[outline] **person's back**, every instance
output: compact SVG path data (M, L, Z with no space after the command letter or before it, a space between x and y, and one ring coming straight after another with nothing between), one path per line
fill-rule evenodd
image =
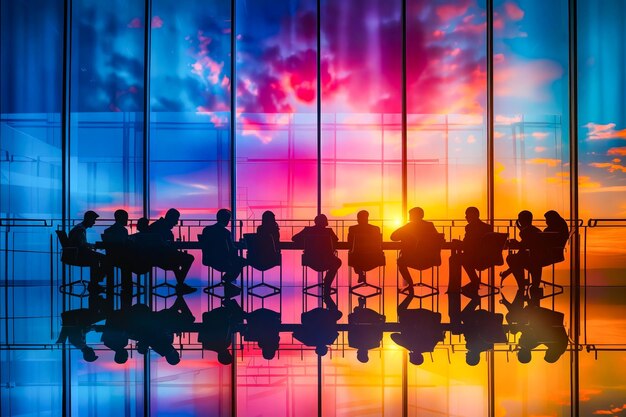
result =
M160 218L154 222L149 226L149 230L151 233L155 233L161 236L162 239L167 242L171 242L175 240L172 230L178 223L180 216L180 212L172 207L166 212L165 216Z
M89 245L86 238L86 228L83 224L83 222L80 222L71 229L68 235L68 246L83 249L88 249Z
M125 243L128 238L128 232L125 227L118 224L115 224L104 230L102 238L104 242L119 243Z

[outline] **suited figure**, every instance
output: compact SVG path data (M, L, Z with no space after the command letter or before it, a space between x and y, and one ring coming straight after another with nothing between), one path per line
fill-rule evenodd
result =
M415 207L409 211L409 222L392 233L390 237L391 241L401 241L402 248L397 263L399 272L407 284L410 292L413 292L413 281L409 272L408 267L421 269L421 265L415 265L415 259L420 257L418 246L421 242L432 241L438 233L433 223L423 220L424 216L423 208Z
M368 223L369 214L366 210L362 210L357 213L357 225L349 226L347 239L350 250L349 258L352 254L354 258L351 263L358 276L358 283L366 282L366 271L370 270L384 263L384 255L381 249L376 250L375 246L380 240L381 233L379 227ZM359 253L358 247L355 242L368 250L363 253ZM380 258L382 255L382 263Z
M205 244L210 246L210 249L203 250L203 264L211 266L224 273L222 278L225 283L232 283L240 275L245 264L244 258L240 257L229 230L227 228L232 216L230 211L226 209L220 209L216 214L217 221L215 224L204 227L202 234L202 240Z

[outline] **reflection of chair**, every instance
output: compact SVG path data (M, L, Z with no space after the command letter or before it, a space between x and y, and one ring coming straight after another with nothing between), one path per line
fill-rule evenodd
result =
M77 247L70 246L68 237L65 231L61 230L56 230L55 232L62 249L61 260L62 263L69 266L76 266L81 267L80 272L80 278L60 286L59 289L62 294L79 297L82 298L88 295L88 286L89 282L83 279L82 274L82 268L90 266L89 264L80 261L79 252L79 248ZM81 286L82 288L79 293L74 291L74 286Z
M508 233L491 232L484 235L481 240L476 255L476 261L475 266L480 276L482 271L496 266L500 266L504 264L502 253L508 237ZM488 292L479 296L486 297L500 293L500 289L494 285L482 282L482 279L480 284L488 288Z
M332 261L335 257L335 253L332 240L329 234L311 234L304 237L304 248L302 256L303 278L303 295L313 296L320 299L323 295L323 284L321 274L331 269ZM308 285L308 278L307 267L312 269L318 273L318 281L316 284ZM337 289L331 286L330 291L331 295L336 294Z
M249 267L248 278L249 280L247 294L261 299L263 309L265 299L281 293L282 281L282 271L281 254L276 245L272 236L268 234L262 234L250 233L244 235L247 252L246 258ZM279 265L279 287L265 283L265 272ZM254 284L254 270L261 271L261 282Z
M418 241L414 249L409 251L403 251L402 256L405 260L407 267L419 271L419 280L413 284L413 287L423 287L427 289L427 293L417 294L413 296L419 299L435 296L439 294L438 286L439 276L439 267L441 264L441 250L445 241L445 235L441 233L437 233L430 236L426 236ZM425 283L423 279L423 271L431 268L431 280L430 284ZM410 287L399 289L399 294L409 295Z
M353 244L348 253L348 265L352 267L355 271L360 270L364 273L378 267L382 267L386 265L385 257L382 247L382 234L378 233L372 234L355 234ZM360 299L366 299L382 294L382 289L380 283L380 273L377 286L367 282L361 282L354 285L350 285L350 294L357 296ZM384 283L384 277L385 269L382 269L382 280ZM349 309L352 310L352 304L350 299Z

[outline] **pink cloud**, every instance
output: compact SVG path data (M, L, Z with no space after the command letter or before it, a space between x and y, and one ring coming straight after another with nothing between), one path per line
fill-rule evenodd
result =
M158 16L154 16L151 21L151 26L153 29L157 29L162 27L163 25L163 20Z
M502 63L496 64L494 71L494 91L497 97L504 97L525 99L537 102L550 100L551 96L550 87L552 83L562 77L563 73L563 69L560 64L554 61L542 59L531 61L520 61L508 60Z
M140 28L142 27L142 23L140 19L137 17L133 18L127 25L128 28L134 28L132 29Z
M531 136L534 138L539 139L544 139L550 135L546 132L533 132Z
M590 122L583 126L588 129L587 139L591 140L614 139L618 138L621 139L626 139L626 129L619 130L615 130L616 123L598 124Z
M613 147L615 148L610 148L607 153L609 155L615 155L626 156L626 147Z
M469 7L469 1L463 2L457 2L461 4L452 3L454 4L446 4L436 7L436 13L440 20L444 22L463 16L467 11Z
M504 8L507 16L513 21L517 21L521 20L524 16L524 11L515 3L511 1L507 1L504 5Z

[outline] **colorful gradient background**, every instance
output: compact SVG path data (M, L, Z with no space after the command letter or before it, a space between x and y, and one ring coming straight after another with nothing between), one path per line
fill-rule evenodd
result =
M76 220L89 208L99 212L105 225L117 208L126 208L134 220L142 215L144 196L148 196L148 211L154 219L177 206L185 219L177 234L191 241L220 207L229 207L233 192L244 231L251 230L264 210L275 211L284 241L318 212L317 196L341 238L359 210L367 209L386 235L402 222L402 165L406 162L408 177L407 207L419 205L449 238L462 236L464 209L471 205L488 210L486 0L407 0L406 86L402 80L402 0L321 0L319 23L316 0L236 0L234 35L231 20L231 2L218 0L152 0L150 42L146 42L143 0L73 0L65 23L64 0L0 0L0 144L1 281L0 336L1 416L59 416L65 383L73 415L142 415L148 403L153 416L230 416L233 391L239 416L316 416L318 376L322 378L324 416L401 415L403 377L408 383L407 407L411 416L487 416L489 371L484 359L476 368L465 365L462 337L449 337L422 366L402 371L402 351L387 338L368 364L357 363L354 352L339 342L323 360L322 375L318 375L316 356L283 334L280 358L266 362L255 347L245 343L235 371L217 364L214 354L198 351L195 337L184 336L182 362L174 368L153 356L147 368L136 353L125 366L117 366L104 349L98 361L87 365L72 351L64 370L62 351L55 344L64 299L56 292L61 276L53 232L59 226L65 198L69 217ZM581 219L626 219L626 74L626 0L578 0L578 161L571 161L567 0L494 0L494 147L495 219L503 231L521 208L532 210L538 220L550 208L570 216L570 164L578 164ZM583 229L583 316L579 373L581 415L626 416L626 252L625 223L607 220ZM538 352L529 365L518 364L508 345L498 346L494 362L495 416L570 416L570 366L568 354L555 364L546 364ZM282 311L283 323L298 322L303 306L298 252L284 255ZM396 254L391 252L382 282L386 291L379 305L389 321L396 321ZM566 327L571 328L568 261L546 274L567 288L552 305L566 315ZM62 193L62 103L65 95L69 117L67 194ZM350 270L345 266L339 273L339 305L347 322ZM402 90L407 94L407 160L402 160ZM193 295L188 301L197 319L212 304L205 295ZM197 261L188 281L198 287L206 286L207 272ZM444 297L428 301L448 317ZM63 47L67 48L67 86L63 86ZM439 271L442 289L447 285L446 261ZM317 121L321 124L321 160L317 153ZM317 109L317 78L321 84L321 114ZM235 113L231 112L231 87L235 89ZM104 225L88 236L96 241ZM69 308L78 308L78 300L66 300ZM144 399L144 378L152 395ZM236 68L230 68L234 45ZM145 115L149 137L143 138ZM278 282L276 271L267 279ZM321 73L315 67L320 53Z

